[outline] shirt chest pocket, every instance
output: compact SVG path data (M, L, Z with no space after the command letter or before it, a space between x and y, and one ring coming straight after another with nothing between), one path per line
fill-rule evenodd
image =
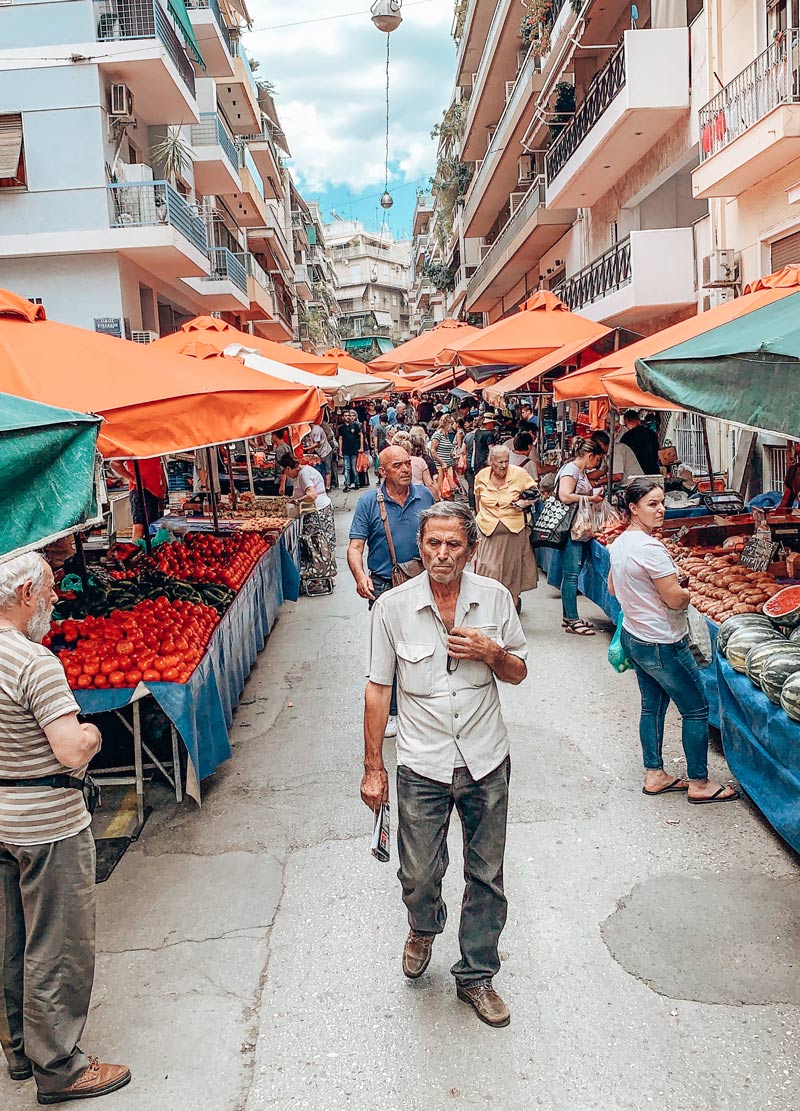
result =
M466 660L462 659L452 676L458 689L473 688L489 686L494 674L488 664L480 660ZM492 640L499 643L500 639L498 625L483 624L474 627Z
M396 646L398 681L399 685L406 694L429 697L433 692L433 659L435 647L433 643L420 642L398 641Z

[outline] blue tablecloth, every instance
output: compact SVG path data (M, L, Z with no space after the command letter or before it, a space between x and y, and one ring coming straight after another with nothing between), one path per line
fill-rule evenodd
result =
M150 682L142 684L156 700L176 728L186 746L198 779L206 778L231 755L228 733L234 711L248 675L275 621L284 597L282 575L286 549L280 544L274 546L261 558L215 629L205 654L187 684ZM135 692L131 689L76 691L74 693L83 714L94 714L121 708L131 701Z
M299 519L293 521L283 532L280 539L281 555L281 569L284 599L290 601L297 601L299 596L300 580L300 553L299 542L301 523Z

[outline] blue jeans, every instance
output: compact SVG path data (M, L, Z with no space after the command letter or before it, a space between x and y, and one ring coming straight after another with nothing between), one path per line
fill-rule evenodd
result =
M454 769L452 783L442 783L426 778L401 765L397 768L399 877L410 926L416 932L432 935L442 933L448 913L440 890L449 863L447 837L453 807L457 809L462 827L465 886L459 931L461 959L450 969L458 983L466 986L493 977L500 969L498 942L507 918L507 901L504 893L503 865L506 836L510 760L508 756L495 770L476 782L465 767Z
M641 695L640 738L645 769L663 769L662 748L665 716L670 700L674 702L682 717L682 742L687 764L687 776L694 780L707 780L708 718L709 708L697 666L689 648L687 638L672 644L645 642L634 637L623 627L621 641L626 654L634 664Z
M344 486L358 487L358 478L356 470L356 464L357 454L343 454L344 476Z
M579 616L577 607L578 579L581 568L587 557L587 543L574 541L570 536L564 547L560 549L562 571L561 594L563 616L569 621L578 620Z

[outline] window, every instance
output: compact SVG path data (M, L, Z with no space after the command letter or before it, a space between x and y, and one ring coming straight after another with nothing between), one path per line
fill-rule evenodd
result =
M22 114L19 113L0 115L0 189L27 188L24 156Z
M395 293L392 296L392 305L396 307L397 305L398 307L398 297Z
M350 278L351 284L361 284L361 265L351 265L350 270Z

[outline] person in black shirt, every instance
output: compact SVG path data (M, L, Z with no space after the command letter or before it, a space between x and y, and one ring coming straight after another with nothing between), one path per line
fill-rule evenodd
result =
M528 403L523 403L520 408L519 413L519 430L535 434L538 430L538 423L535 417L532 406Z
M627 430L620 438L620 442L628 446L633 452L645 475L660 475L659 450L658 437L653 430L641 422L638 411L629 408L623 415L623 421Z
M356 469L356 461L358 453L364 449L364 440L362 426L355 411L351 410L344 413L342 422L339 426L338 431L339 450L343 460L344 468L344 491L357 488L359 484L358 475Z

